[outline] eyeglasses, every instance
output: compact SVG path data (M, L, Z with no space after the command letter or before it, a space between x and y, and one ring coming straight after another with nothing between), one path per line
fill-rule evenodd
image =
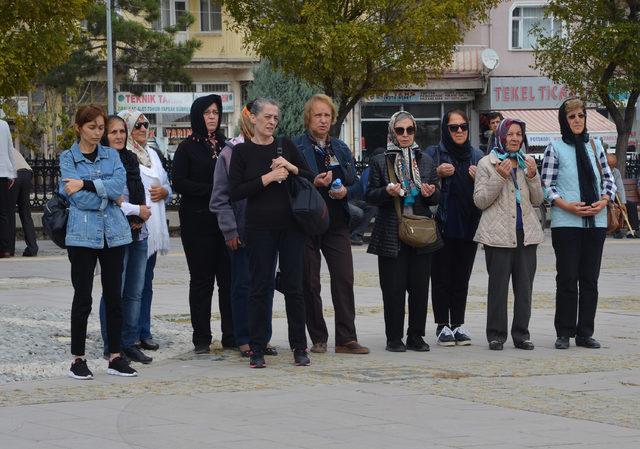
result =
M205 116L209 115L213 116L217 116L219 115L219 111L217 110L209 110L211 111L206 111L202 114Z
M459 130L463 131L468 131L469 125L468 123L464 123L460 124L451 124L447 125L450 132L456 132Z
M149 128L150 123L147 121L143 121L145 122L139 122L135 123L134 127L136 130L140 130L143 127L148 130Z
M404 135L406 130L407 135L414 135L416 130L415 126L410 126L405 128L401 127L395 127L394 130L397 136L398 135Z
M586 118L584 113L578 113L576 114L572 114L567 116L567 117L569 120L573 120L577 118L582 119Z

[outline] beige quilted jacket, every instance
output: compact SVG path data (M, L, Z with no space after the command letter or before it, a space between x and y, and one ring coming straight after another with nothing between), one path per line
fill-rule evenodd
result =
M516 210L515 187L511 178L505 179L496 171L495 164L500 162L493 154L489 154L479 161L475 178L474 193L474 204L483 211L474 240L490 246L512 248L517 247L516 232ZM539 174L531 179L526 178L525 171L517 169L517 180L521 194L521 204L524 232L524 246L538 244L543 241L543 231L534 207L540 205L544 199Z

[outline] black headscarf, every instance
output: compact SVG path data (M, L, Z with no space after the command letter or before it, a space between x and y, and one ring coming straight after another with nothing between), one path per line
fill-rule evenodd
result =
M469 161L471 157L472 149L469 139L470 132L468 133L466 141L462 144L455 143L452 138L448 128L449 112L447 112L443 117L441 124L441 143L457 162Z
M567 116L566 103L574 99L568 99L560 106L558 116L562 138L565 143L575 147L576 153L576 160L580 192L581 202L589 205L599 200L598 189L596 189L596 177L586 149L585 144L589 142L589 135L587 131L586 120L586 109L582 106L582 111L585 115L585 126L582 133L578 135L574 134L570 127ZM595 223L594 217L587 217L587 222L589 227L593 227Z
M220 130L220 125L222 118L222 100L220 96L215 94L210 94L196 99L191 106L190 113L192 133L188 139L202 143L210 149L214 158L218 155L224 146L226 138ZM212 103L216 103L219 113L219 118L217 127L212 133L207 130L204 118L204 112Z
M117 150L126 172L126 184L129 195L128 203L136 205L144 205L146 202L144 186L141 179L138 159L136 155L125 147L121 150ZM127 142L128 132L126 123L124 119L117 115L112 115L108 117L107 125L112 120L120 120L124 124L125 132L125 143ZM143 223L143 221L139 216L131 215L126 217L130 223ZM108 126L101 140L102 146L110 146L107 134ZM135 239L140 230L132 231Z

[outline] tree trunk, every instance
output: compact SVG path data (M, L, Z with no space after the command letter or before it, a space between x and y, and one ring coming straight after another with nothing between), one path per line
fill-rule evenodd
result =
M618 134L616 144L616 150L615 154L618 162L617 162L622 178L625 178L626 164L626 155L629 141L630 133L630 127L628 129L622 132L618 131Z

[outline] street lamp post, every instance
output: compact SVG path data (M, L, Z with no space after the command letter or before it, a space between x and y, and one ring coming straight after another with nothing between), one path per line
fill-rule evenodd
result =
M114 106L113 95L114 91L113 72L113 57L111 15L111 0L106 0L106 30L107 52L107 90L108 110L108 114L110 115L114 114Z

